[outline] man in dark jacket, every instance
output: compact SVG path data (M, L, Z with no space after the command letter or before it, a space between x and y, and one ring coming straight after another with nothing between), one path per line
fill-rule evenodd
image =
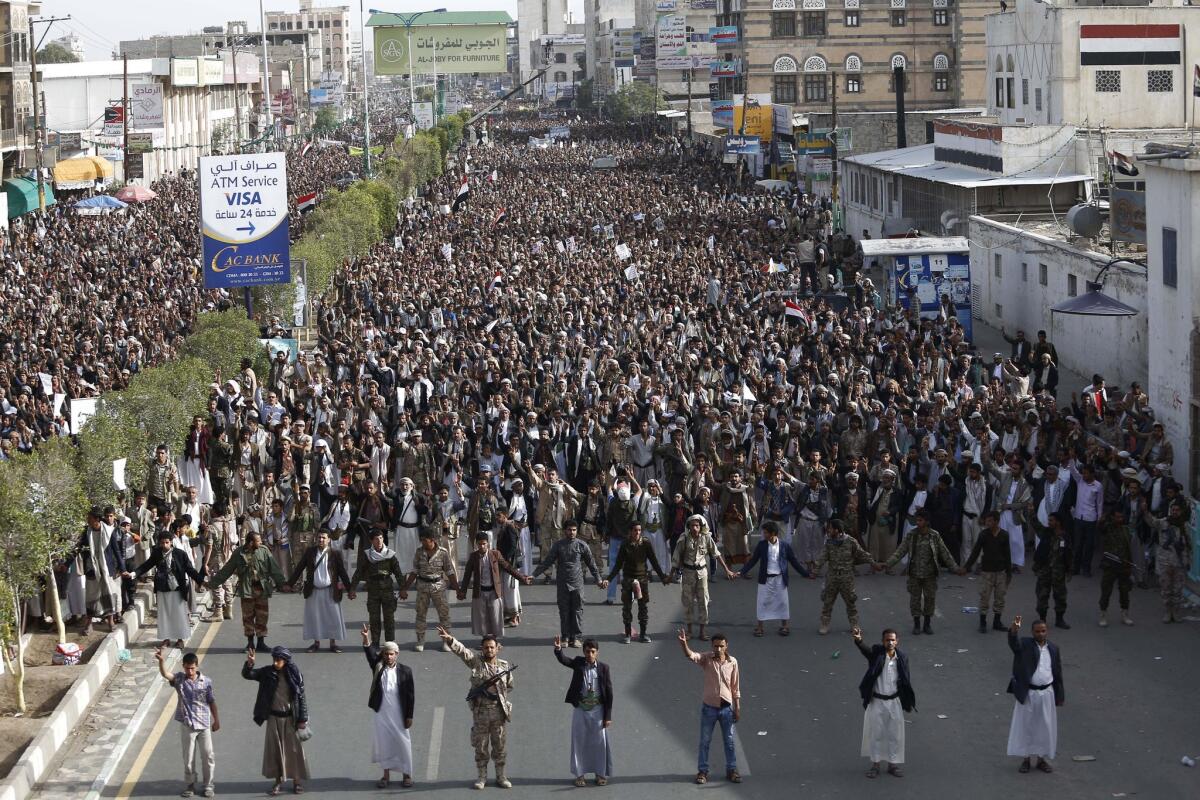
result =
M378 647L371 643L371 628L364 624L361 630L364 653L373 675L368 704L374 713L373 761L383 769L383 777L376 783L377 788L388 788L391 770L399 770L403 776L401 785L406 788L412 787L412 751L410 733L415 711L415 691L411 669L398 662L398 644L389 641Z
M671 581L658 562L651 543L642 537L642 524L635 521L629 529L629 535L618 550L607 580L611 583L619 574L622 579L621 587L622 615L624 627L623 643L630 643L632 635L632 604L636 598L638 604L639 642L646 643L652 642L647 632L649 591L649 574L651 567L665 586Z
M757 624L753 634L758 637L764 636L764 621L771 620L780 620L779 635L785 636L789 635L790 604L788 594L788 569L789 565L805 578L811 578L812 574L798 559L789 545L780 539L780 529L776 523L768 520L762 524L763 538L758 542L751 558L741 569L739 574L745 578L749 577L750 571L757 563L759 568L756 607Z
M574 672L565 700L574 707L571 731L571 772L575 777L574 783L578 788L586 785L585 775L595 773L597 786L605 786L612 771L612 756L608 733L612 721L613 689L609 666L597 660L599 644L593 639L584 640L582 648L583 655L569 658L563 654L563 640L556 636L554 640L554 654L560 663Z
M1032 626L1033 637L1018 638L1022 617L1017 615L1008 631L1009 648L1014 652L1012 675L1007 691L1014 695L1016 701L1011 722L1007 750L1008 756L1018 756L1023 759L1019 771L1025 774L1031 770L1031 757L1038 757L1037 769L1048 773L1054 771L1049 759L1055 758L1057 741L1057 707L1065 703L1060 653L1057 646L1048 641L1046 621L1038 619Z
M873 779L879 776L879 766L882 761L888 761L888 773L896 777L903 777L902 765L905 759L905 723L902 712L915 712L915 694L911 685L907 658L898 648L898 632L886 628L882 634L882 644L868 647L862 642L862 631L856 626L851 632L856 646L870 664L859 686L865 712L861 755L870 758L872 763L865 776Z
M247 647L247 659L242 668L242 678L259 683L253 711L255 725L264 726L266 739L262 764L262 775L275 779L270 795L278 795L285 780L293 780L295 794L301 794L303 790L301 781L309 779L309 771L299 731L307 727L308 715L303 676L287 648L276 646L271 651L272 665L255 669L255 650ZM279 691L281 681L286 687Z

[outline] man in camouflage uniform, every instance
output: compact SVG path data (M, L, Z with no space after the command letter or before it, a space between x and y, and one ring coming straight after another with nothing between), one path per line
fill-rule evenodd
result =
M400 593L401 600L407 600L408 590L416 583L417 589L415 620L416 652L422 652L424 648L428 608L432 601L438 615L440 628L448 629L450 625L450 614L445 592L447 584L457 591L458 582L453 560L445 548L438 545L436 530L426 528L420 534L421 544L414 556L413 563L414 571L409 576ZM444 644L443 650L449 652L449 647Z
M231 557L238 542L237 527L234 515L226 501L224 505L218 502L213 505L212 516L208 525L210 540L206 553L205 574L212 575L221 570ZM220 584L210 583L209 587L213 594L213 606L207 621L215 622L221 619L232 619L233 592L231 583L227 581Z
M538 496L536 515L539 528L539 554L542 559L548 556L555 542L562 538L563 526L566 520L575 516L575 511L583 496L571 486L560 479L556 469L546 468L544 480L535 468L527 474ZM545 582L550 583L554 578L552 570L547 570Z
M1164 608L1163 623L1182 622L1183 594L1183 583L1192 558L1191 546L1187 527L1189 512L1179 499L1170 504L1166 519L1160 519L1150 515L1144 497L1142 503L1142 518L1156 533L1157 542L1155 560Z
M436 471L436 463L433 446L423 441L423 432L418 428L410 433L408 441L402 441L397 446L399 453L399 477L406 477L412 480L416 491L425 496L431 495Z
M1122 623L1130 626L1134 624L1129 614L1130 592L1132 587L1133 557L1132 541L1136 541L1136 531L1127 523L1124 506L1115 506L1100 526L1102 556L1100 564L1101 568L1100 613L1099 626L1108 627L1107 611L1115 583L1118 589Z
M213 505L227 505L233 489L234 474L238 463L238 453L230 442L227 429L222 428L210 439L208 447L208 467L213 493Z
M224 565L206 581L210 586L220 586L235 575L237 582L235 592L241 599L242 625L248 648L254 648L260 653L270 649L266 642L267 628L269 617L269 599L274 591L285 584L286 578L267 547L261 543L261 534L251 532L246 535L243 547L235 551Z
M395 641L395 614L397 603L395 588L403 588L405 584L405 575L394 552L384 545L383 532L376 529L371 538L371 544L359 559L358 566L351 579L351 588L358 587L360 579L365 581L367 590L367 604L372 645L377 646L381 643L380 632L382 627L385 637L382 641Z
M299 496L293 505L289 520L288 528L292 550L292 563L297 564L301 563L307 550L315 543L317 530L320 520L320 514L317 508L311 501L310 488L306 483L299 487Z
M473 788L481 790L486 786L488 760L494 761L497 787L513 788L505 773L506 753L506 725L511 719L512 707L508 697L514 686L511 672L502 677L479 696L469 702L472 713L471 743L474 749L478 776ZM461 644L444 628L439 626L438 631L443 643L471 669L470 683L473 690L510 668L509 662L499 659L500 642L490 634L482 638L479 653L475 652Z
M827 539L815 562L813 575L828 563L824 590L821 596L822 601L819 634L826 635L829 631L832 609L839 595L844 601L851 630L858 627L857 596L855 592L855 566L861 564L874 564L869 553L864 550L854 538L846 534L844 524L841 520L833 519L826 524Z
M893 554L885 563L884 568L890 570L905 557L909 556L907 588L910 596L910 611L914 624L913 634L932 634L931 621L935 608L939 565L963 574L938 532L930 528L928 512L922 508L914 513L916 527L907 535Z
M709 619L709 559L715 559L725 571L726 578L732 580L734 575L719 552L716 542L708 528L705 518L698 513L687 518L686 533L679 538L672 556L673 568L682 572L681 600L687 636L691 638L693 621L699 624L699 639L707 641L706 627Z
M1035 587L1037 610L1040 619L1046 620L1050 596L1053 592L1055 604L1055 626L1064 629L1071 628L1065 619L1067 604L1067 585L1071 576L1071 548L1060 512L1055 512L1048 516L1049 526L1045 535L1040 538L1033 557L1033 571L1036 577Z

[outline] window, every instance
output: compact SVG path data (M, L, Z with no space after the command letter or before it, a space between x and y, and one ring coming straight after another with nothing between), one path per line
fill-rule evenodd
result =
M333 27L342 27L342 20L340 19L335 18L333 21Z
M1039 263L1039 284L1042 286L1048 286L1048 266L1044 263Z
M1022 281L1027 283L1028 279L1028 262L1022 262L1021 267L1021 273Z
M1015 77L1009 77L1005 79L1006 83L1006 94L1008 105L1007 107L1011 109L1016 107L1015 103L1016 99L1015 92Z
M901 10L892 12L892 28L903 28L906 21L904 17L904 11L902 8Z
M846 75L845 91L848 93L862 93L862 84L860 76L856 75Z
M1177 288L1177 230L1165 227L1162 230L1162 243L1163 285L1173 288Z
M936 26L948 26L949 22L948 11L947 9L933 9L933 24Z
M1022 79L1021 83L1022 107L1028 106L1029 102L1029 79Z
M1043 104L1043 97L1042 90L1040 87L1034 89L1035 111L1041 111Z
M844 16L844 23L845 27L860 27L860 16L858 10L846 10Z
M999 279L1002 275L1002 255L998 253L994 255L994 276Z
M1118 70L1097 70L1095 74L1095 91L1099 93L1119 93L1121 90L1121 72Z
M1147 91L1151 93L1168 93L1173 91L1173 71L1169 70L1149 70L1147 76Z
M791 38L796 36L796 18L794 10L784 12L773 12L771 16L771 36L774 38Z
M557 71L554 75L554 81L558 83L563 83L567 82L567 73L564 71Z
M825 74L814 74L810 75L806 74L804 77L804 100L807 102L823 102L827 100L827 79Z
M824 37L826 34L826 18L824 9L819 11L803 11L803 32L805 37Z
M1000 304L994 304L995 316L998 318L1003 318L1003 306Z
M560 52L554 54L554 62L561 64L567 63L567 54Z
M995 77L995 106L1002 109L1005 105L1005 96L1004 91L1005 83L1003 77Z
M1068 274L1068 297L1074 297L1078 295L1077 286L1077 276L1073 274Z
M773 102L780 104L788 104L795 103L797 99L797 80L795 74L773 75Z
M950 83L949 72L934 72L933 85L933 90L936 92L948 92L950 88L949 83Z

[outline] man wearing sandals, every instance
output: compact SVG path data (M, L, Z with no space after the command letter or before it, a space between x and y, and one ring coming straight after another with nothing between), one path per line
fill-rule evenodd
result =
M714 726L719 723L722 731L727 780L733 783L740 783L742 779L737 770L735 744L735 725L740 719L740 672L737 660L728 654L728 641L725 635L715 632L711 638L712 652L700 654L690 650L687 631L680 628L677 637L685 657L701 668L704 675L702 698L700 739L698 753L698 771L694 781L698 784L707 784L709 771L708 758Z
M751 569L758 563L758 589L756 603L756 613L757 623L753 633L757 637L763 636L764 622L770 620L780 620L779 636L789 636L790 604L788 594L788 565L805 578L814 577L797 558L790 546L781 540L779 527L773 520L762 524L763 538L759 541L751 558L741 569L739 574L744 578L748 578Z
M383 775L376 785L379 789L388 788L391 770L399 770L403 777L401 785L406 788L412 787L412 748L409 730L413 722L415 703L414 683L411 669L398 662L399 647L395 642L387 641L380 647L371 644L371 631L369 625L363 624L361 631L364 653L373 675L368 705L375 712L372 755L372 761L383 769Z
M1007 691L1015 696L1015 701L1007 748L1007 755L1023 757L1019 771L1026 774L1031 770L1031 758L1038 757L1037 769L1047 773L1054 771L1050 761L1056 756L1057 736L1057 708L1065 702L1060 654L1058 648L1047 640L1048 625L1044 620L1037 620L1032 627L1033 637L1018 638L1022 616L1016 616L1008 630L1008 643L1014 654L1012 676Z
M890 628L882 632L882 644L868 647L863 643L861 629L854 627L852 634L856 646L869 662L868 669L858 687L865 707L861 755L871 760L871 766L865 775L872 779L879 777L880 763L887 761L887 772L894 777L903 777L902 765L905 760L905 723L903 713L915 711L915 696L910 682L907 658L898 648L898 633Z

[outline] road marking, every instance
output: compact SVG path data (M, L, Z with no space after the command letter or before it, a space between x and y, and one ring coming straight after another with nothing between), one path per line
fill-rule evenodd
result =
M427 762L427 770L426 781L432 783L437 781L440 764L440 753L442 741L445 710L443 706L437 706L434 710L429 739L430 745Z
M174 716L174 707L168 702L161 713L141 750L135 758L127 776L115 796L119 800L127 800L132 794L156 746ZM206 652L224 620L210 624L196 652L199 657ZM130 739L142 721L135 718L125 733ZM114 771L124 752L112 761ZM124 747L128 746L129 742L125 740Z

